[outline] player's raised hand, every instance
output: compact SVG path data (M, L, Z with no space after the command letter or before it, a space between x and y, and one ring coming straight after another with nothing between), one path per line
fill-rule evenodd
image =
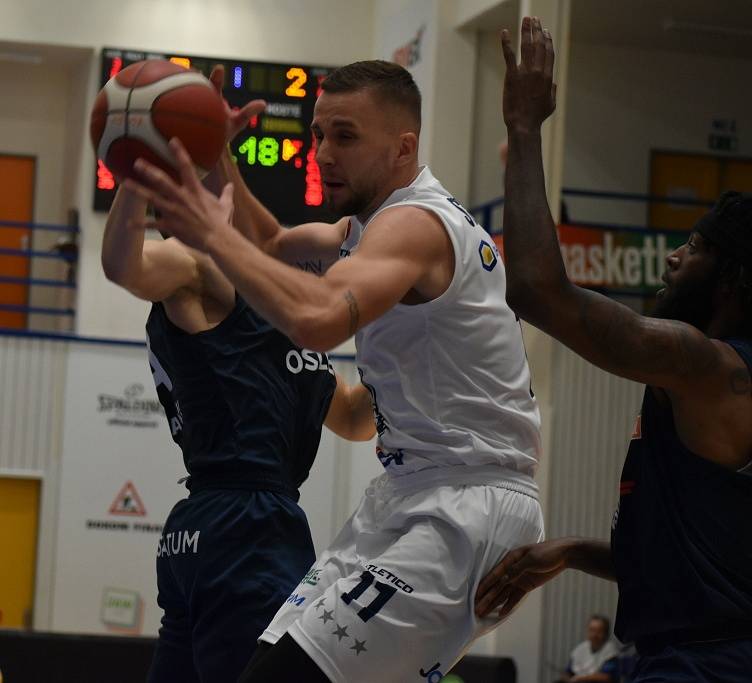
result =
M229 226L233 210L233 184L225 185L219 197L203 186L186 150L177 138L173 138L168 145L174 156L181 181L180 185L166 173L143 159L137 160L134 166L142 182L129 179L125 181L125 187L152 203L160 217L147 225L176 237L189 246L205 252L209 241L217 232Z
M249 119L263 112L267 106L265 100L251 100L242 107L238 108L231 107L223 97L224 104L227 115L227 124L226 139L228 143L237 136L249 123ZM210 76L210 80L221 97L224 80L224 65L215 65L212 70Z
M527 593L551 580L566 568L566 561L569 544L563 538L517 548L509 552L502 560L480 583L475 597L475 612L480 617L485 617L500 606L499 615L502 619L511 612Z
M553 82L554 52L553 43L550 33L542 27L540 20L536 17L525 17L522 22L521 35L521 62L517 64L515 53L511 43L511 33L507 30L502 31L502 47L506 65L506 71L503 98L503 115L508 128L524 132L533 131L539 128L544 120L554 111L556 102L556 86Z

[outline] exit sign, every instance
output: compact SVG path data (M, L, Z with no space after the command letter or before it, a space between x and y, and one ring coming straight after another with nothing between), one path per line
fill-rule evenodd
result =
M708 137L708 145L709 149L714 151L737 152L738 148L737 123L735 119L729 119L717 118L712 120L711 125L711 131Z
M738 138L735 136L710 134L709 136L708 145L709 149L716 151L736 152L738 149Z

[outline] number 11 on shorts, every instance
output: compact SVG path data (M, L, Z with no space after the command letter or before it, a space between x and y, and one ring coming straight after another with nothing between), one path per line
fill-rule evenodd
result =
M374 581L374 575L368 571L364 571L361 575L360 582L350 591L341 595L341 599L348 605L355 599L359 598L372 583L379 595L370 603L359 610L358 615L365 623L380 611L388 601L396 592L396 587L388 585L378 581Z

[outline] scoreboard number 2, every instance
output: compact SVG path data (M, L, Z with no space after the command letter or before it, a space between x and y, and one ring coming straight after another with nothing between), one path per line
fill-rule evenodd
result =
M301 67L291 67L286 74L287 79L291 80L292 82L285 91L286 96L303 98L306 96L306 92L303 87L308 79L307 73Z

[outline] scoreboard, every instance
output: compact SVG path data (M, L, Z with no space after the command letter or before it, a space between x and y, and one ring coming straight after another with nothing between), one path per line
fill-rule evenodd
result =
M282 224L293 225L313 220L328 220L332 218L324 206L320 173L315 158L315 144L309 128L312 120L314 104L321 90L321 82L332 69L328 67L246 61L104 48L102 53L100 86L130 64L146 59L165 59L198 71L208 77L214 65L221 64L226 68L223 95L231 107L239 107L256 98L268 101L265 112L248 120L246 128L231 142L231 151L243 178L251 190ZM97 160L94 210L109 211L117 188L114 178L101 160Z

